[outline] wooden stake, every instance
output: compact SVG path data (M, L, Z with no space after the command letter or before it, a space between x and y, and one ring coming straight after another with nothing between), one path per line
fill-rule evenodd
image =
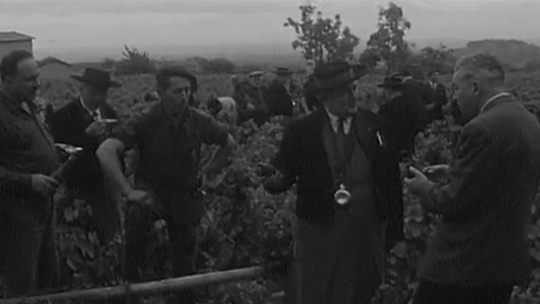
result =
M135 284L122 286L98 288L94 289L82 290L35 296L24 298L0 299L0 304L4 304L35 303L41 301L47 301L84 300L103 300L128 295L154 294L212 284L243 280L257 277L262 271L262 267L251 267L225 271L208 273L189 276Z

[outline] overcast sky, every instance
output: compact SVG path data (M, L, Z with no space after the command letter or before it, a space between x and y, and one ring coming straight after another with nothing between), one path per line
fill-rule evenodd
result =
M111 47L125 44L143 47L158 45L185 45L254 44L290 43L294 35L291 29L284 28L283 24L287 17L299 18L298 5L305 2L296 0L186 0L115 0L76 0L62 1L40 0L0 0L0 31L16 30L36 37L35 48ZM402 6L413 27L407 37L414 39L449 38L456 39L511 38L530 40L540 38L540 0L403 0L395 0L396 4ZM364 45L368 37L376 28L378 6L388 1L368 0L314 0L325 15L341 14L344 23L351 26L353 32L362 39Z

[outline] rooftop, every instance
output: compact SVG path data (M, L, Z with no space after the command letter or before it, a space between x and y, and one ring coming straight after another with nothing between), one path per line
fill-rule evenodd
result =
M3 42L13 42L31 40L35 39L34 37L23 34L16 32L13 31L9 32L0 32L0 43Z
M53 57L47 57L39 61L39 66L41 67L47 64L52 63L59 63L69 67L71 67L71 64L68 63L57 58Z

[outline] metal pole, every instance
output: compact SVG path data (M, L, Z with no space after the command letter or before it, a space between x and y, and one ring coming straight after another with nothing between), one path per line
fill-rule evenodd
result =
M152 294L207 285L248 279L256 277L262 273L262 267L250 267L226 271L208 273L182 277L129 285L91 289L35 296L24 298L16 298L0 300L0 304L36 303L40 301L61 301L77 299L78 300L101 300L120 297L127 294L132 295Z

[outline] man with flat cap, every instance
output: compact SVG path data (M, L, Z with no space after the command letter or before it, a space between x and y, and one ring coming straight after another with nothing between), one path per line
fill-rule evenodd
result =
M72 78L80 83L80 95L67 105L54 113L50 118L50 126L56 142L83 148L83 152L73 164L66 168L64 172L64 179L69 192L72 196L85 199L92 209L98 234L102 241L108 241L118 229L120 216L118 203L115 202L115 192L106 191L100 164L95 155L95 151L99 145L107 136L111 126L117 118L116 112L106 101L108 93L110 88L117 88L121 86L118 82L112 80L109 72L101 69L86 68L82 75L72 75Z
M236 123L241 124L251 119L257 124L263 124L267 115L267 107L264 100L264 92L263 79L264 75L263 71L254 71L248 74L247 81L246 83L240 84L236 87L233 96L232 96L237 105L237 111L238 115Z
M272 164L279 172L264 184L269 193L285 192L295 182L297 186L296 214L298 219L295 244L295 282L293 302L297 304L340 304L369 303L383 279L385 255L385 250L403 238L403 214L402 189L396 152L390 149L384 134L384 127L374 113L356 108L357 80L367 73L363 67L350 65L346 61L320 65L315 69L310 89L316 92L322 104L315 111L291 123L286 127L279 150Z

